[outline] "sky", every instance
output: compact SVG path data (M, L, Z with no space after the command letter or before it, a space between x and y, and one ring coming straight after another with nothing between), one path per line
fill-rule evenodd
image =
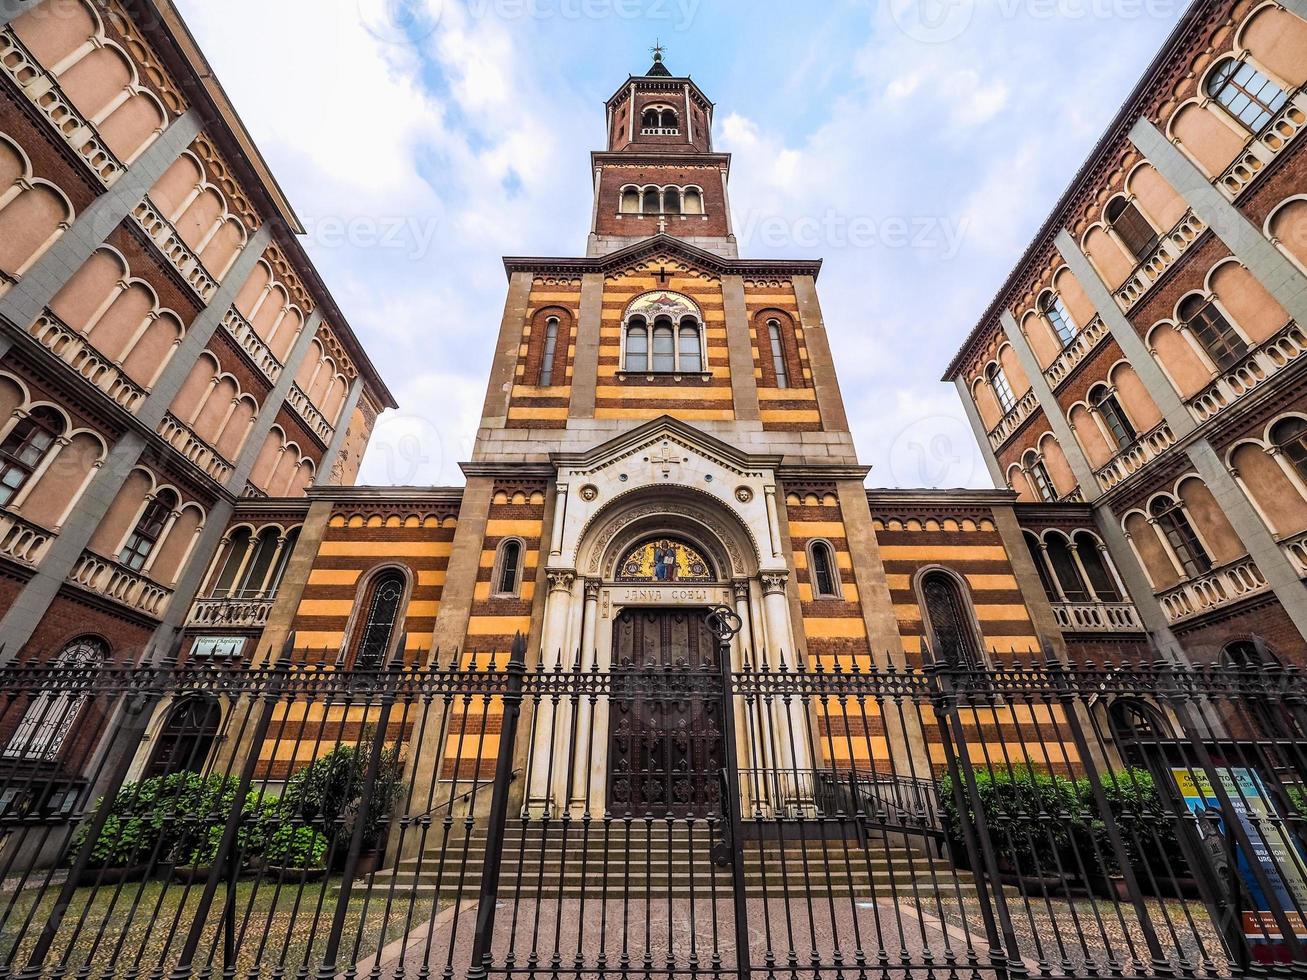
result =
M875 487L991 486L956 390L938 379L1184 9L1180 0L515 0L176 0L213 67L306 228L305 248L401 407L380 418L359 478L361 483L459 485L458 463L470 457L506 291L502 255L583 255L591 204L590 150L603 148L604 102L629 76L649 69L651 45L661 40L670 71L692 77L716 106L714 149L733 153L730 196L741 256L824 260L818 293L857 449Z

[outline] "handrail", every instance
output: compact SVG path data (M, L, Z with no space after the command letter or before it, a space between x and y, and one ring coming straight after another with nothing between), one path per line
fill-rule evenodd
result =
M453 803L469 799L488 786L493 786L493 781L478 784L458 796L452 797L422 812L404 818L404 822L411 824L430 817L445 807L452 807ZM515 780L522 770L518 768L510 772L508 780L510 784Z

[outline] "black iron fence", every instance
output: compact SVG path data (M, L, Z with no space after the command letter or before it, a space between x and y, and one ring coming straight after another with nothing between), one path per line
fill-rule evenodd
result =
M5 667L0 681L0 971L21 977L474 977L1307 976L1307 750L1303 677L1297 670L1040 663L989 670L883 671L845 660L784 667L724 663L723 652L583 669L564 660L532 667L522 646L509 654L349 673L287 653L271 666Z

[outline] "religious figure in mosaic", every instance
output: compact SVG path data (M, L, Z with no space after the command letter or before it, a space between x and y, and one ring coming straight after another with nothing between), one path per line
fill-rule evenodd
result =
M710 565L696 549L682 541L669 538L658 538L644 542L631 550L619 565L618 580L625 582L685 583L698 583L715 581L716 577Z

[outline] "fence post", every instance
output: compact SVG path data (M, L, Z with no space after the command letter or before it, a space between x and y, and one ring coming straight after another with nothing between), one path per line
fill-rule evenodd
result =
M525 673L526 640L520 632L515 635L506 671L507 675L503 696L503 717L487 831L487 843L478 902L473 946L467 980L479 980L486 977L490 962L505 829L517 731L523 697L523 681Z
M1063 665L1046 647L1046 668L1054 683L1083 768L1118 867L1123 878L1143 936L1153 962L1154 971L1160 976L1167 976L1175 972L1164 953L1145 904L1135 871L1127 857L1119 828L1110 809L1093 754L1080 722L1076 692L1070 683Z
M970 758L964 729L957 708L957 695L950 668L936 661L924 670L936 687L932 704L940 730L956 808L970 868L977 877L977 893L990 951L991 965L999 977L1026 976L1027 972L1020 955L997 864L997 860Z

